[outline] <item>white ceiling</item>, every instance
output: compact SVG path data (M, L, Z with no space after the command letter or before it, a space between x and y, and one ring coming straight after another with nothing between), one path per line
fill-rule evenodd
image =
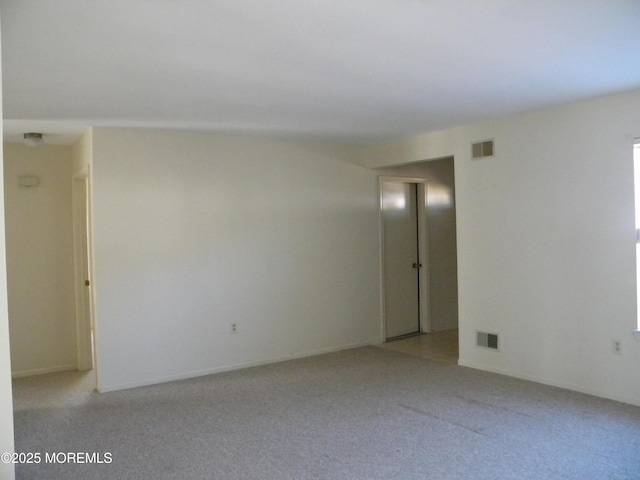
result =
M607 94L640 88L640 0L49 0L0 0L5 140L19 140L23 131L42 131L50 143L66 142L86 126L132 126L205 130L227 133L253 133L288 138L357 143L382 142L494 117Z

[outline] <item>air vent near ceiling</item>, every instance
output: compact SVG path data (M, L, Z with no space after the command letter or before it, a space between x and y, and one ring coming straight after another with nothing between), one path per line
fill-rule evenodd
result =
M477 335L477 346L491 349L498 350L498 335L493 333L479 332L478 330Z
M482 142L472 143L472 158L479 158L490 157L494 156L494 140L487 140Z

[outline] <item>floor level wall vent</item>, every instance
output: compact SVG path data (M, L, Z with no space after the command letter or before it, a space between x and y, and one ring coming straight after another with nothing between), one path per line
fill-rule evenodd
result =
M492 333L483 332L477 331L477 346L485 348L493 349L494 350L498 350L498 334Z

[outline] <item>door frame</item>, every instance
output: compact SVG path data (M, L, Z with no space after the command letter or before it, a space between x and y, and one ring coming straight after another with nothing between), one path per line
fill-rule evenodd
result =
M76 341L78 370L92 370L96 368L95 340L93 271L92 258L91 186L90 173L88 165L75 173L72 178L73 232L74 256L74 272L76 327ZM85 285L85 281L89 281L89 285Z
M419 307L419 332L426 333L431 331L430 327L429 268L428 243L429 233L427 210L427 177L411 177L378 175L378 202L380 233L380 270L381 274L380 281L381 303L381 330L382 342L386 342L386 320L385 295L386 291L385 282L385 244L384 240L385 234L383 212L383 182L417 184L417 198L421 201L417 201L418 241L418 253L422 266L419 270L419 290L418 295Z

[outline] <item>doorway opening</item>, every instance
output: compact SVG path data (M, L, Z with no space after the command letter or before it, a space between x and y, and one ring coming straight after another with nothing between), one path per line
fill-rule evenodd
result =
M376 170L380 175L380 208L381 216L383 276L382 281L383 307L383 329L385 341L403 339L388 329L389 317L388 296L397 288L405 301L414 301L408 291L418 289L418 309L419 327L416 332L415 321L412 329L403 333L408 336L419 335L393 344L393 348L403 348L400 343L406 344L407 348L421 350L427 358L435 354L458 358L458 313L455 184L453 156L392 167L380 168ZM391 251L392 245L387 238L388 234L385 230L385 216L396 207L396 215L404 203L405 207L411 203L405 195L414 195L410 191L415 188L416 203L414 212L417 217L417 258L420 271L418 287L409 288L386 276L388 263L401 254ZM388 188L384 182L399 184ZM383 203L384 194L390 197ZM409 248L404 244L401 249ZM408 323L408 319L401 320Z

